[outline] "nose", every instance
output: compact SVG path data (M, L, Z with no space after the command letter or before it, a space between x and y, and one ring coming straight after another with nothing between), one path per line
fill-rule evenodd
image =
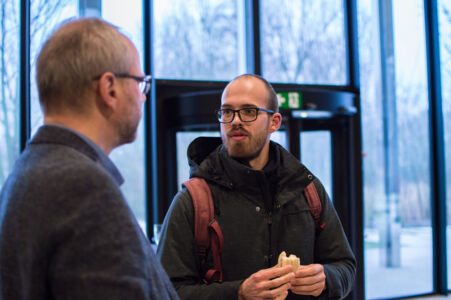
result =
M233 125L237 124L241 124L242 122L238 111L236 111L234 115L234 117L231 123Z

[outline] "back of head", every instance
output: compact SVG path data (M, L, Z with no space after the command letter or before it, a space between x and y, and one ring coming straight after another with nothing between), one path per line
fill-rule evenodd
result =
M70 109L74 111L83 112L89 104L84 98L90 90L94 78L108 71L115 73L126 73L131 69L133 62L133 56L129 50L130 42L116 27L100 19L94 18L87 18L67 22L61 25L49 38L44 44L37 59L36 68L36 78L40 101L44 114L57 112L63 109Z

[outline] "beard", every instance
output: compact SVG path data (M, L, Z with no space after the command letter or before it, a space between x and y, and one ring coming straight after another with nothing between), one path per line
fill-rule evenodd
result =
M229 155L230 156L237 159L241 161L249 161L259 156L267 142L268 136L268 129L258 132L253 134L243 128L242 125L234 125L226 132L225 128L221 128L221 137L224 145ZM239 131L244 133L248 136L243 140L235 140L231 138L234 132Z
M129 127L131 128L124 128L121 130L120 137L120 145L129 143L134 142L137 136L137 125L135 128Z
M125 120L123 120L118 124L117 129L119 139L119 143L120 145L130 143L134 141L136 139L137 135L137 130L141 119L141 115L140 111L138 111L134 113L130 113ZM126 115L128 114L123 114Z

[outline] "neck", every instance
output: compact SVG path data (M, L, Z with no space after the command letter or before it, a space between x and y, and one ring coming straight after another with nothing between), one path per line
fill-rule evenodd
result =
M108 156L115 147L112 137L111 130L105 123L98 119L92 117L86 116L88 117L77 115L58 114L50 116L45 114L44 118L44 124L54 123L62 125L70 128L85 136L91 140L96 143Z
M260 152L256 157L249 160L248 163L250 167L256 170L261 170L265 167L268 162L269 158L269 143L266 143L265 145Z

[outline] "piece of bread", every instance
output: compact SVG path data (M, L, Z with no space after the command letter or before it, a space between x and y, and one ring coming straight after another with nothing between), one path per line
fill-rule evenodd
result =
M278 267L282 267L288 265L292 265L293 269L293 272L296 272L298 269L300 265L300 258L299 258L293 254L292 254L287 257L286 252L284 251L282 251L279 256L278 261Z

